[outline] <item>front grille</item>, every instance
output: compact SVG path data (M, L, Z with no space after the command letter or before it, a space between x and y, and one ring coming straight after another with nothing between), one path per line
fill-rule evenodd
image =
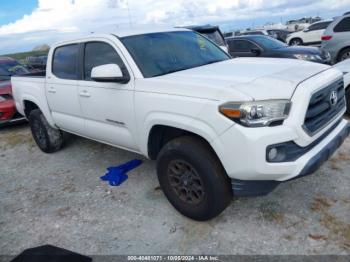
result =
M307 110L303 127L308 134L312 136L323 128L329 123L346 107L345 92L343 78L322 89L313 94L310 100L310 102ZM331 104L331 95L333 91L336 91L338 99L336 104L334 105Z

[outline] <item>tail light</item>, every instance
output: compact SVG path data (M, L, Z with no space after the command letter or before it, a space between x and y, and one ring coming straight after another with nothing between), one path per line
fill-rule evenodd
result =
M322 38L322 41L328 41L332 39L332 36L328 35L324 35L326 36L322 36L321 40Z

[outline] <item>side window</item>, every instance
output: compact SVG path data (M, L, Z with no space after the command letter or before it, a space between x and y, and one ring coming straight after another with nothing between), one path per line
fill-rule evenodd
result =
M319 30L319 24L316 24L309 26L308 31L312 31Z
M79 45L77 44L73 44L71 45L63 46L56 48L53 57L52 70L53 74L59 78L73 80L77 80L78 78L78 68L77 64L78 60Z
M350 30L350 17L347 17L343 19L335 26L334 31L335 32L349 32Z
M234 52L249 52L253 49L257 48L258 47L254 44L248 41L244 40L232 40L234 41L230 41L229 44L230 50Z
M320 29L325 29L329 26L331 22L323 22L322 24L321 22Z
M309 27L309 31L320 30L326 29L331 22L321 22L323 23L318 23L313 25Z
M84 68L84 79L90 81L91 79L91 72L94 67L107 64L115 64L119 65L123 70L124 66L124 65L120 57L116 51L113 47L106 43L100 42L91 42L85 44Z

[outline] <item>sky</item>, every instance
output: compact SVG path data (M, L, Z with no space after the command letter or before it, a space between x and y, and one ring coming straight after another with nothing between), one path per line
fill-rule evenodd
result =
M205 24L219 25L224 32L233 29L242 29L272 22L283 22L292 19L319 15L324 18L332 18L350 10L350 0L0 0L0 54L29 51L34 47L41 44L47 44L88 34L92 32L111 32L132 27L161 25L162 26L177 26Z

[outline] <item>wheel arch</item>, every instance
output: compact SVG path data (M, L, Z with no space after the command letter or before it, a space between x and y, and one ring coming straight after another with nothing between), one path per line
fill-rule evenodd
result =
M29 96L25 96L23 97L22 98L22 109L24 114L27 119L29 119L29 115L31 111L36 109L40 109L43 114L50 125L52 127L57 128L52 118L51 113L48 107L46 106L42 106L40 102L36 99L33 97Z
M140 134L142 141L140 147L141 152L146 155L151 159L156 159L158 154L163 146L169 141L180 136L188 135L197 137L207 144L219 159L217 150L213 147L212 142L219 136L221 131L215 130L215 128L202 120L196 119L189 116L160 113L152 113L146 119L144 131Z
M349 45L347 46L346 46L340 49L338 52L336 57L338 62L339 62L340 56L343 51L347 49L349 49L350 51L350 45Z

